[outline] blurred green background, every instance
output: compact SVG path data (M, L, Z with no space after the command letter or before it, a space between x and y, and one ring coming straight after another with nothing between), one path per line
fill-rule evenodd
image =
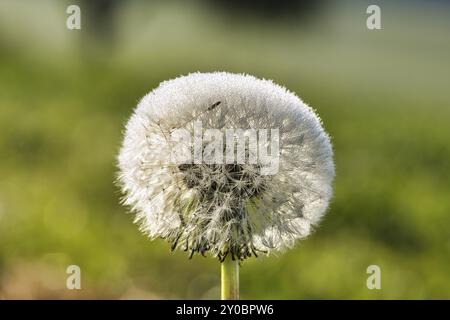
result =
M248 299L299 299L336 298L387 299L450 298L450 126L450 4L444 1L407 1L392 3L384 1L287 1L272 5L267 1L253 2L251 6L241 6L238 1L50 1L1 0L0 10L0 298L99 298L128 299L219 298L219 261L197 257L189 260L184 252L171 253L164 240L148 241L132 222L133 218L119 203L121 195L115 184L115 158L120 146L124 125L139 99L162 81L195 71L226 71L252 74L284 85L317 110L333 140L336 166L335 195L325 219L312 235L288 253L244 261L241 270L241 296ZM366 27L366 8L370 3L381 6L382 30L369 31ZM82 290L66 290L66 267L72 264L81 266ZM382 290L368 290L366 268L373 264L380 265L382 274ZM66 8L70 3L81 6L81 30L68 30Z

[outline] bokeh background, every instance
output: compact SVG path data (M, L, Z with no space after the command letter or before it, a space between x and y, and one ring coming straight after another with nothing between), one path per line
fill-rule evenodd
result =
M219 298L219 263L214 259L198 257L189 260L184 252L171 253L164 240L148 241L132 222L133 218L119 203L121 195L115 184L115 158L120 146L124 125L140 98L162 81L190 72L223 70L269 78L295 92L317 110L333 140L337 172L334 197L326 217L313 234L294 249L283 254L244 261L241 270L241 296L248 299L393 299L450 298L450 79L450 4L445 1L278 1L256 1L246 6L239 1L114 1L0 0L0 298L134 299ZM381 6L382 30L369 31L366 27L366 8L370 3ZM72 264L81 266L82 290L66 290L66 267ZM368 290L366 268L373 264L380 265L382 274L382 290ZM81 6L81 30L68 30L66 8L70 3Z

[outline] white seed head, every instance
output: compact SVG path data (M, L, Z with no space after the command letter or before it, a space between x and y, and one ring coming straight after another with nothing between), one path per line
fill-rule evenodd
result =
M290 247L299 239L305 238L325 213L332 194L332 181L334 177L333 153L329 137L325 132L317 115L294 94L268 80L261 80L249 75L245 75L218 72L214 73L196 73L163 82L140 101L127 125L123 144L118 157L119 169L119 183L125 195L124 201L136 214L135 220L150 238L165 238L173 249L179 248L188 251L191 257L194 253L208 253L222 260L229 254L235 259L241 260L261 252L269 252ZM172 153L180 151L179 145L174 144L174 132L181 128L195 137L197 122L202 124L202 134L208 129L218 129L225 138L227 129L278 130L277 171L270 174L263 174L264 163L259 159L255 162L237 163L238 152L233 145L231 149L237 156L232 163L207 163L206 142L200 140L200 148L195 146L198 140L190 139L185 150L203 154L203 162L174 163L170 161ZM242 155L249 160L254 152L247 143ZM274 147L268 143L258 146L258 150L265 146Z

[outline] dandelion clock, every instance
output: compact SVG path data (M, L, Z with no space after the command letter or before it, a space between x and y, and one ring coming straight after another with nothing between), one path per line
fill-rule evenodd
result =
M332 182L334 175L333 153L329 137L322 127L321 121L314 111L294 94L268 80L261 80L249 75L218 73L196 73L163 82L141 100L127 124L123 142L118 158L119 182L125 196L123 201L135 214L135 221L150 239L161 238L168 242L172 250L184 250L190 258L196 254L213 257L221 263L222 279L222 299L237 299L239 295L239 262L252 257L290 248L299 240L308 236L324 215L332 194Z

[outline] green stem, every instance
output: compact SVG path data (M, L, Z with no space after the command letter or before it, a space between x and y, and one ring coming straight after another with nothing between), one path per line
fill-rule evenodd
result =
M239 300L239 265L238 260L232 260L229 254L221 264L221 300Z

